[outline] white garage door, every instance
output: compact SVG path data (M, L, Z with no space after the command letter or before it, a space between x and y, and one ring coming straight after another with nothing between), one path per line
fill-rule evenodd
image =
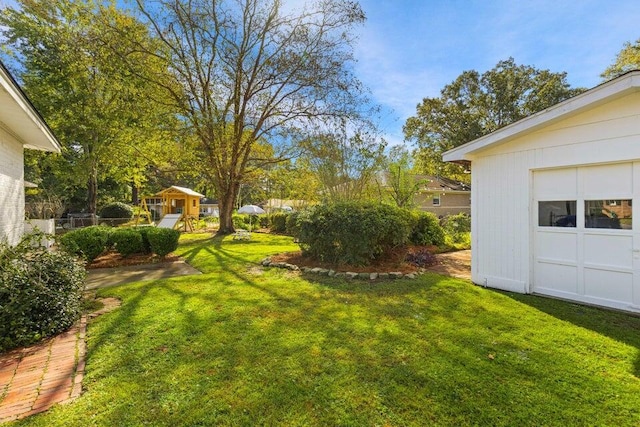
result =
M628 310L640 311L640 214L636 213L640 199L640 162L630 163L536 171L533 175L533 247L533 292Z

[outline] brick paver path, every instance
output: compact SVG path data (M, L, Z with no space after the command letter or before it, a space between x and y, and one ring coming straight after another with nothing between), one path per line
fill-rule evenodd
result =
M104 307L90 316L85 315L68 331L34 346L13 351L0 356L0 422L10 421L45 411L55 404L71 401L81 394L85 363L86 346L85 341L87 318L91 318L111 310L120 305L119 299L111 298L102 299Z

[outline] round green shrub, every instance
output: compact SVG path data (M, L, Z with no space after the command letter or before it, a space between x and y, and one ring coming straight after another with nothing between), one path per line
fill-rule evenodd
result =
M278 233L286 233L286 225L287 219L290 214L282 212L278 212L271 215L269 219L269 227L271 232Z
M441 227L438 219L433 213L427 212L413 212L413 223L410 238L410 242L415 245L427 246L429 245L442 246L445 242L445 236L443 228Z
M319 205L307 211L301 212L298 218L298 222L300 229L298 238L303 251L320 260L336 264L342 264L365 265L397 247L407 243L410 230L411 218L408 211L393 206L369 203L343 202L330 205Z
M289 214L286 221L286 226L285 233L291 236L298 237L300 229L298 222L299 216L300 215L298 211L296 211Z
M150 228L147 234L151 249L152 252L163 257L177 249L180 233L178 230L163 228Z
M20 346L27 346L43 338L55 335L67 329L80 317L82 293L86 273L82 262L72 255L64 251L48 251L36 244L43 235L28 235L14 248L0 242L0 352Z
M61 236L59 240L59 245L68 252L85 258L89 262L93 261L95 258L105 251L109 238L110 229L103 226L91 226L89 227L73 230Z
M131 219L134 212L132 207L124 203L119 202L115 202L105 206L101 209L100 213L100 217L103 218Z
M135 253L142 253L144 250L143 239L141 234L137 230L130 228L120 228L112 230L110 237L114 244L115 250L125 258Z
M262 215L258 216L258 221L261 228L269 228L270 226L270 216L266 215Z

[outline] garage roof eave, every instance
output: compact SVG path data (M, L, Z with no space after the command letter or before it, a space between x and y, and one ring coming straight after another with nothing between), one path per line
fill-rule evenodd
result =
M554 122L582 111L596 106L635 91L640 91L640 69L626 73L617 78L601 84L585 92L518 121L477 139L443 153L443 160L448 162L471 161L476 153L492 146L504 143L514 138L519 137L549 125Z

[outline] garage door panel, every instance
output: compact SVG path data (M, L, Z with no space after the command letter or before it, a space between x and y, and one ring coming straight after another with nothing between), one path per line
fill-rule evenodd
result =
M558 200L565 199L562 196L574 194L577 190L577 173L575 168L551 170L536 172L534 188L535 197L544 198L551 195L554 197L559 197ZM559 189L562 189L562 194L559 194Z
M606 165L587 167L582 169L584 180L583 179L586 198L590 198L591 196L613 198L616 196L625 194L629 195L632 193L633 173L632 163L622 164Z
M633 300L633 272L623 272L599 269L585 268L584 271L585 295L603 299L627 303Z
M539 231L536 241L536 252L541 257L548 260L559 260L576 263L577 259L577 233L545 231Z
M584 262L589 264L606 265L614 267L628 268L632 268L633 264L633 236L627 235L585 234L584 239Z
M537 276L536 280L539 287L542 288L551 289L564 292L573 293L577 293L577 267L559 264L543 262L537 262Z

